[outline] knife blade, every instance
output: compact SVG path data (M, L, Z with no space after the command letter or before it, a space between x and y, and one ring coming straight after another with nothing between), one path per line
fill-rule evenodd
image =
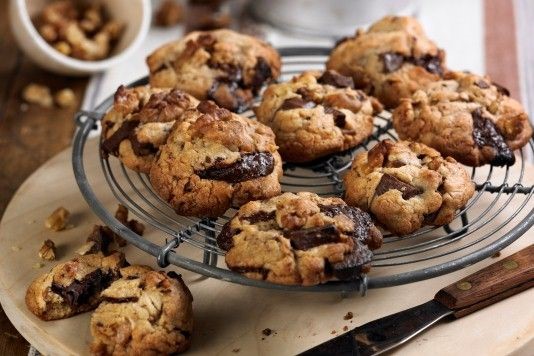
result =
M467 277L440 290L433 299L425 303L397 313L369 322L299 354L303 356L336 355L355 355L362 356L379 355L398 347L443 319L450 317L459 318L534 286L534 244Z

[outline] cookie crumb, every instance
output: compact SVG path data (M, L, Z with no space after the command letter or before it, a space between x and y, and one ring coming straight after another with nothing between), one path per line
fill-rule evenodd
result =
M344 326L343 329L343 331L348 331L348 326Z
M349 311L350 312L347 312L345 316L342 318L345 320L349 320L353 318L353 313Z
M332 330L331 333L332 335L336 334L336 330Z
M95 246L96 242L94 241L88 241L85 243L76 250L75 253L82 256L90 253L94 253L96 250L92 248Z
M240 348L236 348L231 351L234 353L239 353L240 352Z
M498 251L490 257L495 258L499 258L501 256L501 252L499 251Z
M72 89L69 88L65 88L55 93L54 98L55 101L58 106L62 108L68 108L73 107L76 103L76 96Z
M15 252L22 250L23 249L19 246L13 245L12 247L11 245L11 250Z
M41 85L34 83L29 83L23 90L22 96L24 100L28 103L32 104L36 104L46 108L49 108L53 106L53 99L50 90L47 86Z
M60 231L65 229L67 225L70 214L68 210L63 207L58 207L45 221L45 227L54 231Z
M56 256L56 248L54 242L49 239L48 239L44 241L44 242L38 253L39 257L44 260L51 261L55 260Z
M44 263L40 262L35 263L32 267L34 269L39 269L43 267L44 267Z
M273 332L273 330L269 328L266 328L262 330L262 334L266 336L270 336Z

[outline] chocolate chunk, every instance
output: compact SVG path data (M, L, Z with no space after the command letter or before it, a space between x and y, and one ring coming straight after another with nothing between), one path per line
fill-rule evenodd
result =
M393 176L388 174L384 174L376 188L375 192L378 197L390 190L399 190L402 194L403 199L407 200L422 193L422 189L415 187L410 184L404 182Z
M59 295L72 307L76 307L89 302L92 297L97 297L100 292L109 285L111 279L109 275L105 274L99 269L98 269L86 275L81 281L75 280L68 286L63 286L54 282L51 284L51 291Z
M400 54L392 52L387 52L382 54L382 59L384 64L384 68L386 73L390 73L395 71L399 69L402 65L404 61L404 56Z
M475 85L482 89L485 89L490 88L490 85L486 82L482 80L478 80L474 82Z
M314 102L310 101L306 101L303 99L299 97L291 97L293 98L286 99L282 104L279 110L287 110L303 108L307 108L307 109L315 107L316 105Z
M122 123L118 130L113 133L110 137L104 140L101 144L101 148L104 154L109 154L118 155L118 151L120 144L123 140L128 139L132 134L139 124L141 122L138 120L127 120Z
M242 219L247 221L251 224L254 224L260 222L264 222L272 220L274 220L276 216L276 210L275 212L274 210L270 212L260 211L249 216L243 217Z
M256 64L254 68L254 72L251 83L251 87L254 93L257 94L265 82L272 78L272 73L271 68L268 62L262 57L258 57Z
M443 73L441 65L441 58L437 56L433 56L428 54L418 59L410 59L410 62L414 63L414 64L422 67L429 72L441 76L443 75Z
M226 78L219 78L214 81L207 95L208 99L214 100L216 104L224 108L238 113L242 112L248 108L248 105L252 97L250 93L240 88L239 84Z
M499 84L495 82L492 82L492 86L493 84L497 89L497 91L503 95L508 96L510 96L510 92L509 91L506 87L502 86Z
M325 111L326 114L332 114L334 119L335 124L337 127L344 128L346 124L346 117L344 113L339 110L329 107L325 107L324 111Z
M253 153L242 154L239 160L231 164L224 164L218 163L204 170L195 172L200 178L204 179L221 180L230 183L237 183L265 176L269 175L274 169L274 159L271 153L267 152L257 152Z
M226 251L230 250L233 246L233 236L239 233L239 231L236 231L231 228L230 225L231 220L225 224L221 230L221 231L217 237L217 244L222 250Z
M369 248L362 243L358 243L348 256L346 256L341 262L331 263L329 261L325 261L325 269L339 280L355 280L359 278L363 272L367 272L369 269L371 260L373 255Z
M371 218L369 214L356 207L352 207L344 204L328 205L318 204L321 212L325 215L332 218L342 214L354 222L354 228L353 237L362 242L368 245L372 250L380 247L382 243L382 237L378 230L374 226Z
M318 82L327 85L331 85L340 88L354 88L354 82L352 78L347 76L344 76L332 70L327 70L318 78Z
M428 225L433 223L437 216L439 212L439 208L438 210L432 213L426 214L423 215L424 220L423 222Z
M137 138L137 135L133 134L129 136L129 138L132 148L134 152L137 156L142 156L153 155L157 153L159 148L155 147L151 142L143 143L139 142Z
M292 230L284 231L284 236L290 240L292 247L298 250L307 250L317 246L329 243L334 243L340 241L340 236L339 232L334 225L328 225L320 227L297 230Z
M497 166L512 165L515 163L515 157L512 151L504 139L491 119L483 116L482 108L479 108L472 112L473 126L473 138L476 145L481 148L487 146L492 147L495 151L494 157L490 163Z
M95 242L91 248L87 253L96 253L101 252L105 254L103 255L108 255L110 251L109 250L110 245L114 240L113 232L109 228L99 225L94 225L93 229L90 235L87 237L86 242Z
M134 296L132 297L114 298L115 297L104 296L106 297L102 297L102 301L103 301L116 304L133 302L137 302L139 298Z

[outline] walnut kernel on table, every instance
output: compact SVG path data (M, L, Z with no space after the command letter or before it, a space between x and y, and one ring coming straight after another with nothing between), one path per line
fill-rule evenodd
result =
M76 103L76 96L73 91L73 90L69 88L65 88L55 93L54 98L55 101L58 106L62 108L66 108L73 107Z
M44 241L44 242L38 253L39 257L44 260L51 261L55 260L56 256L56 248L54 242L48 239Z
M66 209L62 207L58 207L45 221L45 227L50 229L54 231L59 231L64 230L67 226L68 220L70 216L70 212Z
M25 101L32 104L36 104L44 107L49 108L53 106L53 99L49 88L43 85L36 84L34 83L30 83L23 89L22 96Z

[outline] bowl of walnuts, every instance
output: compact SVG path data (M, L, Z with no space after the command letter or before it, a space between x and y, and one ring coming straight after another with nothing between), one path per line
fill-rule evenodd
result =
M39 65L53 72L60 74L82 76L106 70L126 58L139 47L146 36L150 25L151 13L150 0L108 0L104 1L74 0L11 0L9 9L12 30L19 45L26 55Z

